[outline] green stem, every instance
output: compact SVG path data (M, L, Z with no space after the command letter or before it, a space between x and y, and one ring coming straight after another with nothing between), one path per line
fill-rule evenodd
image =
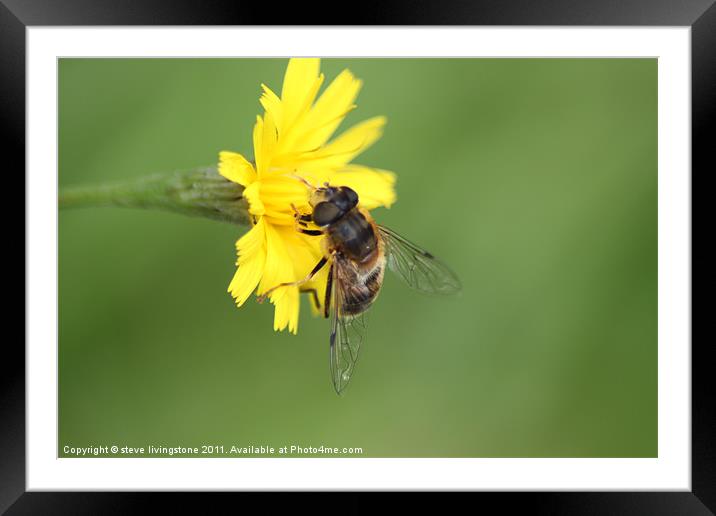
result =
M216 168L205 167L191 170L148 176L130 182L108 185L86 186L64 188L59 191L58 205L59 209L108 206L134 207L165 210L242 225L248 224L249 218L246 200L242 197L243 187L227 180L218 174Z

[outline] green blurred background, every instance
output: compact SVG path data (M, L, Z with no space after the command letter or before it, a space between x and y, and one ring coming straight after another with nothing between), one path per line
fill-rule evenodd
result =
M455 269L465 285L462 295L449 299L420 296L390 276L370 316L369 336L350 386L342 397L336 396L328 376L328 322L311 316L304 299L298 336L272 332L273 308L251 302L238 310L226 290L235 268L234 241L247 229L170 213L114 208L66 210L59 215L59 447L92 445L163 446L239 445L363 447L363 457L650 457L657 456L657 61L653 59L340 59L321 63L328 81L347 66L365 82L357 107L342 126L382 113L389 119L385 137L355 161L397 172L398 202L389 210L375 210L375 218L439 255ZM252 155L251 136L262 81L280 92L286 59L61 59L59 65L59 186L128 180L152 173L214 164L221 149Z

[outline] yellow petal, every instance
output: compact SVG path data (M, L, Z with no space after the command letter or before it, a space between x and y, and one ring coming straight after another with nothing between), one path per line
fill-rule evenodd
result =
M396 177L393 172L356 165L348 165L339 171L330 175L329 181L332 186L347 186L355 190L358 195L360 206L370 210L380 206L389 207L396 201L395 185Z
M271 162L273 155L274 155L278 137L274 118L271 112L267 112L264 117L263 134L261 145L261 151L264 158L264 166L267 171L271 166Z
M321 248L321 241L323 237L306 235L300 233L293 228L289 227L276 228L283 236L283 240L286 246L294 271L294 276L298 279L303 279L311 272L324 255Z
M263 221L259 221L254 227L243 236L237 243L237 249L239 253L238 264L239 266L228 288L228 290L235 299L238 306L241 306L256 288L263 272L266 258L265 233Z
M290 283L296 281L293 265L279 230L270 224L266 224L266 239L267 251L264 272L258 287L258 293L262 294L283 283ZM285 328L292 319L297 318L298 302L291 292L298 290L294 287L281 287L272 291L269 297L276 308L275 321L278 325L279 330Z
M254 160L256 164L256 169L258 177L261 177L265 168L264 157L262 153L264 129L264 122L262 116L257 116L256 122L254 126L253 134L254 156Z
M267 112L263 118L258 115L254 130L254 147L257 175L260 178L267 174L271 166L277 143L277 133L274 119L271 113Z
M314 99L317 92L316 82L319 78L320 59L314 58L291 58L289 62L285 73L281 96L283 108L283 118L282 122L285 128L292 124L298 116L310 106Z
M240 154L233 152L223 151L219 153L220 161L218 170L221 175L231 181L246 186L256 180L256 173L252 164L248 161Z
M271 114L275 122L277 129L281 132L283 117L283 107L281 101L277 95L269 88L266 85L262 84L263 93L260 99L260 101L266 112Z
M261 181L255 181L245 188L243 192L243 196L249 203L249 212L253 215L258 216L262 216L266 211L264 204L261 199L260 195Z
M293 230L295 226L295 214L292 205L303 212L309 211L308 202L309 194L305 185L295 178L289 175L268 175L261 182L261 197L265 207L265 215L271 218L273 224L288 225Z
M296 147L308 151L318 148L328 140L348 113L355 107L353 104L362 85L362 81L356 79L349 70L344 70L326 89L309 112L301 122L302 128L296 142Z
M375 117L355 125L340 135L327 145L316 151L300 156L300 171L315 172L328 169L336 169L343 166L369 147L382 136L384 126L386 122L385 117Z
M321 86L324 78L322 73L316 80L313 87L309 92L304 105L300 106L298 111L294 117L282 123L279 140L275 157L278 158L288 155L296 155L305 152L306 148L298 148L297 143L305 134L307 130L305 120L310 111L311 104Z
M282 227L277 229L281 233L289 255L294 268L294 276L299 280L306 278L324 256L321 245L323 237L306 235L295 231L295 227ZM315 290L318 301L318 306L314 306L314 294L308 294L314 313L318 313L325 297L327 278L330 265L327 264L308 282L301 285L301 291Z
M298 288L294 286L284 288L284 294L281 298L274 302L275 307L274 320L274 331L281 331L287 327L290 333L297 334L298 322L300 307L300 301Z

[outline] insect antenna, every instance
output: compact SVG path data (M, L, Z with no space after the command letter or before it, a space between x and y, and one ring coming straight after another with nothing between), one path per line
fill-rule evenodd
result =
M308 181L304 178L296 174L291 174L291 177L293 177L298 180L311 189L314 190L319 189Z

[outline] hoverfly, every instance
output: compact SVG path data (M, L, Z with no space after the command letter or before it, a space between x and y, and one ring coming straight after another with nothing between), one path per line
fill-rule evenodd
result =
M323 187L315 187L298 176L311 190L309 203L313 211L309 214L302 214L294 206L298 232L323 238L322 245L324 256L304 279L296 282L279 284L263 294L262 300L277 288L292 285L299 286L309 281L325 266L330 266L322 311L325 317L330 319L330 371L335 390L339 395L351 379L366 332L365 313L375 300L382 286L386 265L412 288L427 293L450 294L458 292L461 286L457 276L444 264L431 254L387 228L376 224L368 212L358 206L358 194L347 186L331 186L326 182ZM309 229L309 223L313 223L318 229Z

